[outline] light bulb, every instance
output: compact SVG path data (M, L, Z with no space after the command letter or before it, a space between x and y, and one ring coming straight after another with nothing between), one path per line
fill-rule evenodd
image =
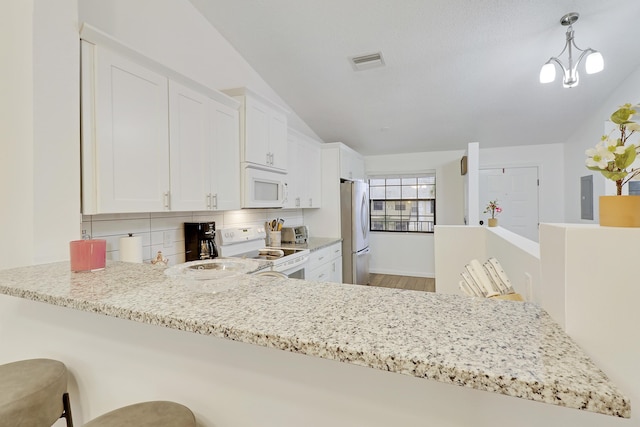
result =
M586 73L591 74L597 73L603 70L604 64L603 58L600 52L595 51L587 56L585 65Z
M579 74L577 70L576 70L572 73L568 72L570 73L565 74L565 78L563 80L563 87L566 88L572 88L578 86L579 82Z
M556 76L556 72L554 64L548 62L542 66L539 77L540 83L549 83L554 81Z

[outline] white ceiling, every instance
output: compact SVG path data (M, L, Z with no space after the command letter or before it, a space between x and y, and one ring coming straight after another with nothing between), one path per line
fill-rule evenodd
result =
M493 147L564 142L598 106L640 63L637 40L640 17L640 0L242 0L189 0L234 47L310 128L325 142L341 141L364 154L378 154L463 149L468 142L479 141L482 147ZM564 90L558 76L554 83L542 85L538 82L539 69L549 57L558 55L564 46L566 28L559 24L560 16L573 11L580 13L580 19L574 25L576 43L582 49L589 47L602 51L605 61L605 71L594 75L581 74L580 86ZM382 50L386 67L356 72L351 67L348 57ZM640 94L636 93L618 103L640 102Z

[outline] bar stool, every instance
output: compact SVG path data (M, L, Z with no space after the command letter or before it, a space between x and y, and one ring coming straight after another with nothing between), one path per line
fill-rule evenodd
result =
M67 368L62 362L48 359L32 359L0 365L0 427L11 426L30 427L51 426L60 418L65 418L67 427L72 427L72 420L67 390Z
M66 390L68 373L65 365L61 362L49 359L31 359L0 365L0 427L50 427L60 418L65 418L67 427L73 427L69 398ZM191 410L178 403L166 401L151 401L134 404L114 410L88 422L84 427L196 427L195 417Z
M88 422L84 427L196 427L195 415L186 407L178 403L167 401L151 401L134 404L114 410L98 417Z

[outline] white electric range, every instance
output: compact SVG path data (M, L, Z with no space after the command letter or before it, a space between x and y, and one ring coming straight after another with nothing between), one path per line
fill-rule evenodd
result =
M256 226L250 226L248 227L241 227L225 228L216 230L216 240L218 251L220 257L227 257L262 260L271 262L271 271L279 272L291 278L305 279L305 267L309 258L309 249L285 247L265 247L266 232L264 227Z

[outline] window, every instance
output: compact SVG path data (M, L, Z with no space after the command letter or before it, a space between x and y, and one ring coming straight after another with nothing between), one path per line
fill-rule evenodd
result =
M370 231L407 232L415 232L432 233L435 222L435 173L410 176L369 178L370 220Z

